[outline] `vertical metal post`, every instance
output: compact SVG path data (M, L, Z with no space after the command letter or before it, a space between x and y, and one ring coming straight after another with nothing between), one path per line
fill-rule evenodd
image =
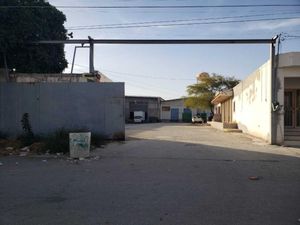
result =
M76 54L77 46L75 46L74 49L73 57L71 70L71 74L73 74L73 71L75 59Z
M271 103L270 107L271 113L271 123L270 144L276 144L276 136L277 124L276 117L275 113L276 113L273 109L273 105L275 101L276 97L275 98L276 93L275 80L276 80L275 73L275 47L274 43L271 43L270 46L270 56L271 74L270 80L271 82L270 88L271 98Z
M90 36L89 38L89 45L90 49L89 62L89 71L90 73L94 73L94 43L92 38Z

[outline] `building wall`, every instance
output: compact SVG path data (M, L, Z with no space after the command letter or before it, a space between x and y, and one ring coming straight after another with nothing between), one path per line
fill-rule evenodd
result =
M235 109L233 113L233 122L237 122L239 130L240 128L244 132L259 137L270 142L271 140L271 65L269 61L260 67L244 80L239 83L234 89L234 93L233 104L235 104Z
M171 110L174 109L178 109L179 113L178 118L180 122L182 119L182 114L184 110L184 108L187 108L184 105L184 99L177 99L175 100L163 101L161 104L161 120L164 121L170 121L171 119ZM163 112L162 107L170 107L170 110L168 111L164 111Z
M101 134L109 138L113 138L117 135L125 135L124 110L124 83L26 83L0 83L0 131L7 133L12 136L18 135L23 132L20 121L24 113L29 113L30 121L34 133L41 134L51 132L60 128L73 129L77 129L86 128L92 132Z
M270 143L271 141L271 115L272 111L271 96L271 66L270 61L268 61L234 88L234 98L235 110L233 113L233 120L238 123L239 129L242 129L246 133L262 138ZM284 90L289 89L300 89L300 53L287 53L280 55L279 60L279 68L278 68L274 86L276 99L275 99L279 104L278 110L274 114L274 125L275 144L284 144Z
M279 58L279 65L276 82L276 90L277 94L276 97L279 104L279 108L275 115L276 124L275 135L277 144L284 144L284 91L287 89L300 89L299 81L300 77L300 52L291 52L289 53L281 54Z
M148 114L147 115L147 121L151 120L150 119L150 118L154 118L158 120L160 119L160 110L161 98L159 97L152 97L132 96L126 96L125 99L125 118L127 122L131 121L130 117L130 113L134 112L135 111L143 111Z
M298 66L287 67L285 66L278 69L277 90L277 100L279 103L279 109L276 113L277 126L276 133L276 140L277 144L283 144L284 142L284 91L288 89L300 89L300 65ZM296 61L288 57L285 58L287 58L291 61L295 62ZM299 59L299 65L300 63L300 57Z
M221 110L222 122L225 123L223 122L227 123L231 123L232 121L232 115L233 103L232 98L229 99L221 103Z
M161 103L161 120L164 121L170 121L171 119L171 109L178 109L179 113L179 121L182 121L182 113L183 113L185 108L187 108L184 104L184 99L173 99L175 100L171 100L163 101ZM193 108L192 110L191 108L192 114L192 116L196 115L196 114L204 111L205 112L210 112L210 110L205 110L197 109ZM170 110L168 111L163 111L163 107L170 107Z

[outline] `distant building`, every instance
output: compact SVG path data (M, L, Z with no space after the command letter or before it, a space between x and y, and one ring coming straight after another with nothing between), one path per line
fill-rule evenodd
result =
M161 104L161 120L164 121L170 121L183 122L181 121L187 122L191 122L191 117L199 113L199 114L204 112L208 114L211 111L207 109L197 109L193 108L191 109L185 106L184 102L185 98L177 98L179 99L174 99L162 101Z
M210 102L213 104L214 104L214 121L219 122L223 122L226 129L226 124L232 123L234 122L232 116L233 107L234 107L232 103L233 97L233 91L231 88L230 90L222 91L216 94L215 98Z
M145 112L145 122L158 122L160 119L160 110L161 102L164 100L160 97L144 96L125 96L125 118L126 122L133 122L134 115L134 111L141 111Z

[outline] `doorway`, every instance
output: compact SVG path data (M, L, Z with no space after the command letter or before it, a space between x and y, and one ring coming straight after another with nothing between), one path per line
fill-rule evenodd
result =
M292 90L285 90L284 95L284 123L285 127L290 128L300 128L300 89Z

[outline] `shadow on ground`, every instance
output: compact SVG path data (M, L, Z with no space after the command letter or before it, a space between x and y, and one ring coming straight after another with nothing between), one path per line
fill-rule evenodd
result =
M0 168L0 224L10 225L15 224L53 224L74 225L78 224L101 225L111 224L116 225L148 225L161 224L180 225L184 224L211 225L286 225L299 224L300 212L300 158L273 154L247 151L207 145L159 140L138 139L129 141L124 144L110 144L106 148L97 150L96 154L101 155L101 159L96 161L83 161L78 164L73 164L64 160L52 159L45 163L36 158L8 157L0 159L4 164ZM259 176L260 180L254 181L248 180L248 176Z

